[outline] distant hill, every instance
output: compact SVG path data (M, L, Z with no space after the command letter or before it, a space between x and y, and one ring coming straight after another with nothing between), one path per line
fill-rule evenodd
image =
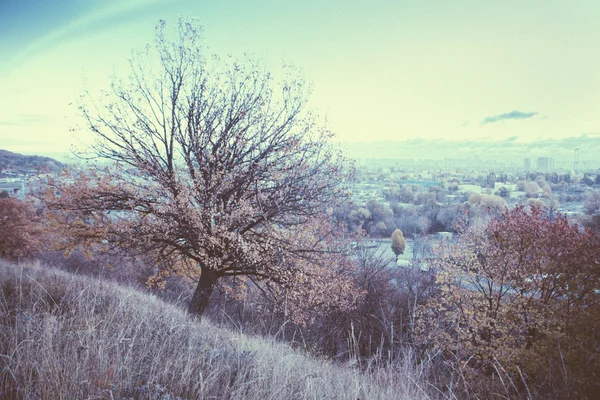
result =
M0 170L9 169L15 170L21 172L26 172L31 170L40 171L46 170L53 171L60 169L64 166L62 163L52 158L48 157L32 155L32 156L15 153L5 150L0 149Z

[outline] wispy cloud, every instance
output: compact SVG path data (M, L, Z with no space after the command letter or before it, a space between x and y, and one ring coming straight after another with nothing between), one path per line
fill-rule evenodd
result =
M5 120L0 120L0 126L14 126L33 125L37 125L48 122L53 120L53 117L45 115L39 114L19 114L11 119Z
M538 114L538 112L530 112L530 113L514 110L514 111L507 113L493 116L489 116L485 118L482 122L482 124L494 123L502 120L513 119L525 119L530 118Z
M153 6L161 4L166 4L168 0L132 0L128 1L110 0L103 2L87 2L83 4L82 10L86 10L82 14L77 17L70 20L63 21L59 21L53 29L21 49L14 57L11 64L14 68L33 56L52 48L57 45L63 43L104 30L115 28L115 24L122 23L127 17L138 16L147 11Z
M581 152L581 158L596 162L596 154L600 154L600 133L588 133L579 136L564 138L549 138L530 141L527 137L515 136L500 140L492 140L492 138L481 138L473 140L433 139L414 139L401 141L344 143L343 147L349 157L369 159L432 159L457 158L467 159L477 154L483 159L510 161L522 165L522 158L548 156L561 161L572 161L574 149L579 148Z

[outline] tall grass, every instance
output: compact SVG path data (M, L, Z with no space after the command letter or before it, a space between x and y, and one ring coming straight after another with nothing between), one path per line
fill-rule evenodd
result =
M21 266L0 262L0 398L31 399L350 399L427 399L429 388L425 381L427 371L424 365L418 366L410 352L400 361L364 373L351 366L334 365L269 339L249 336L213 325L209 322L191 319L178 307L164 303L153 296L108 282L33 265Z

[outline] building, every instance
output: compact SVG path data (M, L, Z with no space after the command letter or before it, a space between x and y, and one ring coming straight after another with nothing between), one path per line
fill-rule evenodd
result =
M524 161L524 169L527 171L531 170L531 158L525 158Z
M539 157L537 160L537 170L540 171L550 171L555 169L554 164L554 159L549 157Z
M8 196L23 199L25 196L25 184L21 181L13 181L11 182L0 182L0 195L4 193Z

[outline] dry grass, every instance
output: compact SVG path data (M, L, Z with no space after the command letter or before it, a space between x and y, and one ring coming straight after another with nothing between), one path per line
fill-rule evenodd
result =
M288 346L268 339L251 337L215 326L209 322L190 319L182 310L143 293L111 283L38 266L17 266L0 261L0 398L33 399L350 399L427 399L424 367L417 367L409 355L404 362L379 368L367 375L350 366L341 367L292 349Z

